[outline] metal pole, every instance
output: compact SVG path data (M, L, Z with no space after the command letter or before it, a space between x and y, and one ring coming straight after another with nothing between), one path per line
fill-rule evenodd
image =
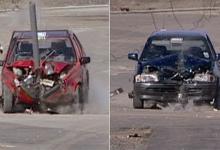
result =
M38 40L37 27L36 9L36 7L35 3L31 2L29 2L30 19L31 29L32 34L33 48L33 54L34 62L35 70L39 68L40 66L39 50Z

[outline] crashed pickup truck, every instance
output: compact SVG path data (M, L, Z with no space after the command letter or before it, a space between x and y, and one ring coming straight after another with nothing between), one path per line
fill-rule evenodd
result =
M74 103L83 103L88 100L89 80L89 72L86 66L86 64L90 62L90 57L87 57L81 44L75 34L67 30L47 30L43 31L38 31L39 54L40 68L35 68L33 57L33 47L32 32L28 31L16 31L13 33L5 59L0 63L3 67L1 76L2 86L3 112L8 113L15 112L17 108L31 108L42 109L53 108L60 105L70 105Z
M217 54L207 34L202 31L192 31L180 30L176 31L158 31L153 33L148 39L140 56L136 53L129 53L128 56L129 59L137 61L137 64L133 82L134 87L132 92L128 96L133 99L133 108L143 108L145 103L152 107L158 104L161 106L165 106L170 103L174 102L178 102L185 106L190 100L195 104L203 102L212 103L215 107L219 108L219 75L218 66L219 54Z

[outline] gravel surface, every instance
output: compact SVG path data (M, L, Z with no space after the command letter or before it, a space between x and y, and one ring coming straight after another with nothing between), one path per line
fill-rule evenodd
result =
M216 7L220 6L220 1L218 0L193 0L195 1L187 0L111 0L111 10L119 10L122 8L128 8L131 10L139 10L162 9L168 9L172 7L177 8L185 8L202 7L211 7L215 6Z
M24 8L28 5L29 1L31 1L35 2L42 7L60 7L73 5L74 6L92 5L105 5L109 4L109 0L0 0L0 9L11 9L20 8Z

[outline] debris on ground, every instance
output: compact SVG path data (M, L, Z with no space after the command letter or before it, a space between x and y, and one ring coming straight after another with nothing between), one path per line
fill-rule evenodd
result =
M137 138L138 137L142 137L137 133L133 133L135 134L130 134L126 137L128 138L132 138L133 137Z
M129 12L130 10L130 8L126 7L120 7L120 10L123 12Z
M27 114L33 114L33 110L31 109L25 109L24 113L25 112Z
M50 108L49 109L48 107L46 112L50 114L59 114L59 113L55 111Z
M216 112L219 110L215 108L212 110Z
M112 97L116 95L118 95L124 92L125 91L121 88L119 88L115 90L110 92L110 97Z
M127 150L131 150L137 149L137 148L142 146L142 145L147 143L151 134L152 134L152 129L149 127L145 127L143 128L121 128L120 131L117 131L111 132L111 145L119 145L123 147Z

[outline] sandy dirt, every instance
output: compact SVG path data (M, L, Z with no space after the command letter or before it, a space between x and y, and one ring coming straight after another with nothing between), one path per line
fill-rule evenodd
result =
M212 6L219 7L220 5L220 1L218 0L193 0L195 1L187 0L111 0L111 11L120 10L120 8L128 8L131 10L143 10L162 9L170 9L171 7L178 8L186 8L205 7L214 7Z
M155 30L151 14L146 14L111 14L111 71L110 75L111 81L111 92L119 88L123 88L124 92L118 95L111 97L111 118L110 122L111 130L111 150L118 150L130 149L137 150L158 150L166 149L173 150L180 149L195 150L208 149L212 150L219 149L220 144L219 140L220 136L217 132L220 130L219 123L219 112L214 112L212 108L207 105L201 106L187 105L186 109L178 109L177 104L169 108L160 110L150 110L148 109L136 110L132 108L132 100L128 98L128 94L132 89L133 76L136 62L127 59L127 54L130 52L137 51L141 52L148 36ZM207 31L214 45L217 52L220 52L219 31L220 33L219 25L220 19L218 11L212 13L208 12L183 12L175 14L179 22L177 22L172 13L160 13L154 14L157 29L165 28L168 29L194 29ZM121 133L125 129L132 129L150 128L152 132L149 136L145 138L144 142L134 144L134 142L130 140L118 140L116 135ZM123 134L130 135L129 131Z
M40 4L42 8L43 7L57 7L70 6L75 6L92 5L105 5L109 4L109 0L0 0L0 9L19 9L24 8L28 5L29 1L32 1Z
M2 115L1 113L0 130L0 149L3 150L62 150L60 149L69 150L98 150L96 149L108 150L109 145L108 138L109 140L108 129L108 117L105 115L59 115L35 114L31 115L27 114L20 114Z

